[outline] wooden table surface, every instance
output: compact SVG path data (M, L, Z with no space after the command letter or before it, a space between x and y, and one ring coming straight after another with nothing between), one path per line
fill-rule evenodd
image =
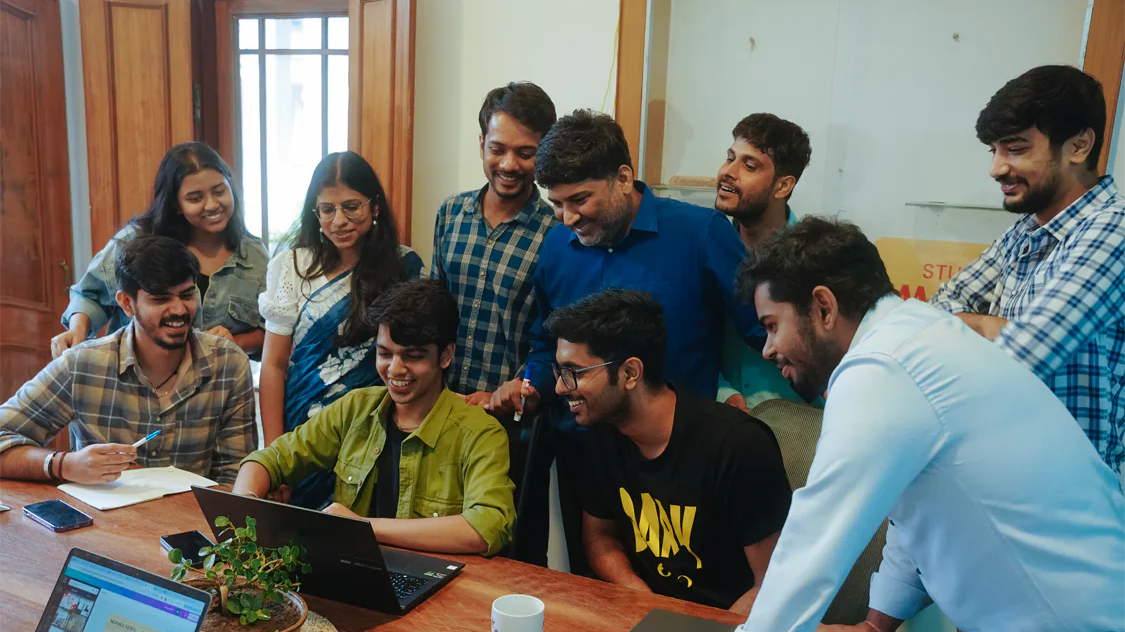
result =
M210 531L190 492L106 512L98 511L46 484L0 480L0 501L13 509L0 515L0 630L34 630L71 547L79 547L166 576L171 567L159 542L160 536L196 529L211 537ZM311 608L333 622L341 632L369 630L488 631L491 603L497 597L514 592L534 595L546 603L545 631L628 631L651 610L659 608L730 623L741 623L745 618L728 612L505 559L441 555L467 564L460 575L406 616L394 617L306 596ZM64 533L54 533L22 514L22 506L58 497L95 518L93 526Z

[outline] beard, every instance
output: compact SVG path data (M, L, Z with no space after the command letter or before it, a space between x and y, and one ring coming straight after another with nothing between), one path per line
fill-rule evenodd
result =
M803 366L804 376L796 382L790 381L792 389L807 402L811 403L819 397L827 387L830 378L842 359L844 352L832 341L818 337L812 326L811 319L802 318L799 334L802 340L802 348L798 356Z
M588 247L608 247L615 243L625 236L632 221L628 198L623 195L614 198L598 220L594 224L595 230L589 235L585 237L579 236L579 242Z
M1061 182L1061 176L1058 160L1053 160L1047 176L1042 182L1033 187L1027 180L1021 177L1007 178L998 178L997 181L1006 184L1020 183L1024 185L1026 190L1022 198L1015 200L1004 199L1003 207L1006 211L1017 214L1030 215L1037 214L1047 208L1057 197Z
M534 183L533 179L526 178L520 181L517 188L511 192L503 190L495 185L501 181L498 171L493 171L489 182L490 188L499 198L507 200L512 199L518 199L527 194Z
M749 198L740 198L735 208L727 210L717 209L724 214L734 218L741 224L751 226L759 222L769 206L770 196L768 192Z

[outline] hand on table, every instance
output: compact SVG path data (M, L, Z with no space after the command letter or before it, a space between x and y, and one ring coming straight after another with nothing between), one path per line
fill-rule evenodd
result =
M62 464L61 477L66 481L84 484L98 484L111 482L118 479L122 471L129 469L137 453L133 445L107 443L90 445L78 451L66 454Z
M523 386L523 379L513 379L505 383L491 395L491 399L484 409L494 413L512 414L518 412L522 415L534 412L538 405L540 397L536 389L530 386ZM525 401L521 405L521 397Z
M334 502L321 511L324 513L339 516L362 519L363 517L357 514L344 505Z

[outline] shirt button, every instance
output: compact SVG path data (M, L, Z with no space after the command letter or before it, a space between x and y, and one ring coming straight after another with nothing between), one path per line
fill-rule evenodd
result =
M489 247L493 246L495 242L493 239L489 239L486 243Z
M479 275L480 278L484 278L486 275L486 271L482 269Z
M438 518L439 516L440 515L436 512L432 514L434 518Z
M380 453L381 451L381 449L380 448L376 448L374 451L374 452L376 455Z
M472 334L467 337L467 340L471 342L473 338Z
M611 247L612 248L608 248L608 252L611 253L615 252L613 251L615 250Z
M349 482L352 481L353 476L348 476L347 479Z
M480 301L478 300L479 301L474 301L473 306L476 308L480 306Z

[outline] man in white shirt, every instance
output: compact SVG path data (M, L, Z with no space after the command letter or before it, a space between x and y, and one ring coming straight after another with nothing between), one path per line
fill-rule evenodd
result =
M872 577L869 617L854 630L889 632L933 601L960 629L1010 631L1125 630L1125 499L1115 478L1059 399L1029 370L955 318L924 303L898 298L875 248L854 225L810 216L774 235L753 252L739 275L744 296L752 294L768 336L763 355L777 364L797 392L809 399L829 387L822 431L806 487L798 490L751 614L743 629L747 632L814 630L851 567L885 516L890 520L882 565Z

